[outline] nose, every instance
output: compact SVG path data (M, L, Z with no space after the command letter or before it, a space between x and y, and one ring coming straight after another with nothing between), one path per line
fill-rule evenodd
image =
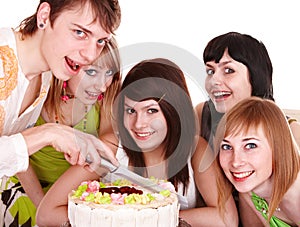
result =
M140 113L137 113L136 116L135 120L135 124L134 124L136 129L140 129L146 127L147 125L147 120L146 120L144 115Z
M232 157L232 165L235 169L236 168L243 166L245 164L245 160L243 155L242 152L235 152L237 151L233 152Z
M212 84L214 85L218 85L222 84L222 78L220 70L216 70L214 74L212 75L211 80Z
M107 88L106 84L107 82L105 78L105 76L101 76L98 80L97 78L97 81L94 86L94 87L97 91L101 91L103 93L105 92Z
M80 52L81 57L83 58L85 62L83 63L88 64L90 64L96 60L100 55L101 52L103 48L103 46L101 46L97 45L97 43L90 41L83 47L83 48Z

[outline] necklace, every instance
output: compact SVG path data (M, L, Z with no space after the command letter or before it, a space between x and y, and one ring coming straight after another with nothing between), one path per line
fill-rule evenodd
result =
M84 117L82 121L83 121L83 132L86 132L87 126L87 118L88 106L86 105L84 105L85 112L84 113ZM59 118L56 112L55 114L55 123L59 124Z

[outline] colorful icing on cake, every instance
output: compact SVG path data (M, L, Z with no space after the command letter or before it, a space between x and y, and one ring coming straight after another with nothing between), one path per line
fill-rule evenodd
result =
M104 183L97 181L90 181L82 182L80 186L69 194L68 207L68 213L70 222L73 227L87 226L92 227L96 226L115 227L121 226L124 227L128 226L133 227L144 227L148 226L155 227L160 226L169 227L174 227L178 225L179 206L177 196L173 192L175 191L173 186L170 182L154 179L164 190L158 193L154 193L147 190L124 179L121 179L111 183Z

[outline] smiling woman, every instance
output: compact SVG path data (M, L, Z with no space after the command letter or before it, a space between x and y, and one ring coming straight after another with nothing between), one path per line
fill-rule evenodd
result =
M216 132L215 151L218 155L219 162L225 175L234 187L239 193L241 201L240 211L242 223L247 226L267 226L268 224L273 227L278 226L297 226L300 220L300 194L299 190L300 186L300 161L299 150L293 138L287 120L280 108L272 101L255 97L251 97L240 102L228 112L224 115L219 124ZM218 184L219 192L225 192L221 186L223 184Z

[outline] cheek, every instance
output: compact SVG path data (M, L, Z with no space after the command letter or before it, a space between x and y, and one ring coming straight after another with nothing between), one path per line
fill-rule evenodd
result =
M219 157L219 162L222 169L224 170L228 169L229 161L229 157L224 154L225 153L220 152Z
M208 92L210 90L211 84L211 79L208 75L205 80L205 88Z
M150 123L150 127L155 130L160 132L164 134L164 136L166 135L167 131L167 125L165 121L161 119L153 119Z
M129 124L130 126L130 121L128 116L124 115L123 122L124 122L124 126L128 131L130 127Z
M109 78L111 79L107 80L106 85L105 83L107 89L112 83L113 79L114 78Z
M152 128L156 130L161 130L165 128L166 128L166 124L163 120L159 119L153 119L150 123L151 128Z

